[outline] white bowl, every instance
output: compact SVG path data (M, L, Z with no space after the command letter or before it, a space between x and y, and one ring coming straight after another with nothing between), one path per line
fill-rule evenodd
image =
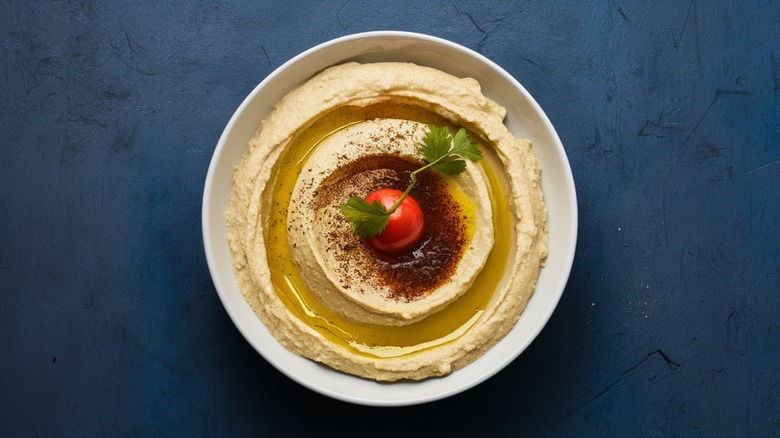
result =
M524 87L498 65L472 50L439 38L407 32L380 31L350 35L321 44L298 55L274 71L247 96L227 124L211 160L203 194L202 221L205 253L213 281L225 309L243 336L266 360L291 379L321 394L352 403L391 406L408 405L432 401L462 392L489 378L510 363L533 341L551 316L564 290L570 271L575 250L577 229L577 205L573 179L564 149L556 132L545 114ZM504 339L471 364L447 376L416 382L379 383L341 373L291 353L278 343L254 313L240 292L232 270L231 256L226 240L226 212L234 168L260 123L276 102L292 89L325 68L346 61L372 62L387 61L406 61L436 68L460 77L468 76L477 79L482 86L484 94L507 108L506 125L514 134L531 140L542 167L542 186L549 215L549 256L539 278L536 291L516 325Z

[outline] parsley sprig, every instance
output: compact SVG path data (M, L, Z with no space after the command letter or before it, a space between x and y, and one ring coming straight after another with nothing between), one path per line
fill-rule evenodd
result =
M410 173L410 185L389 210L375 200L370 205L364 198L352 197L344 204L340 206L343 216L351 225L355 233L362 238L375 236L381 233L387 225L390 216L394 213L417 183L417 174L428 169L435 169L447 175L456 175L464 171L466 167L466 159L477 161L482 159L482 154L462 127L453 137L447 127L438 127L429 123L429 131L422 139L422 144L418 143L417 153L421 156L426 164Z

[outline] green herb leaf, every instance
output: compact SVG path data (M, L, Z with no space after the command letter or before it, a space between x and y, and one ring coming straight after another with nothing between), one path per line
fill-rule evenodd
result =
M448 127L438 127L429 123L428 127L430 131L422 138L423 144L418 144L418 152L428 164L436 161L447 155L449 153L452 141Z
M453 141L454 144L451 153L469 159L473 161L477 161L483 158L481 153L474 142L472 142L465 129L461 128L456 134Z
M464 171L466 167L466 161L455 156L449 155L442 158L438 161L432 163L430 167L448 175L456 175Z
M370 204L365 199L357 197L351 197L346 204L342 204L340 208L344 217L351 225L355 233L362 238L371 237L380 234L387 225L390 214L383 205L376 201Z
M351 225L355 233L362 238L371 237L379 234L386 228L390 215L395 211L417 182L416 173L432 168L448 175L457 175L466 169L466 159L476 161L483 158L481 153L463 128L459 129L453 139L448 127L438 127L429 123L429 132L422 138L422 144L418 144L418 154L422 156L426 164L410 173L410 184L404 193L389 210L376 201L370 204L364 199L357 197L351 197L346 204L342 204L340 208L344 217Z

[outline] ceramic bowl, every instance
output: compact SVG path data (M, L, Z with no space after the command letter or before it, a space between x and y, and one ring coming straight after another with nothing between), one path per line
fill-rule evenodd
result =
M326 42L301 53L275 70L249 94L235 112L221 135L209 167L203 196L202 221L205 252L213 282L227 313L248 342L271 364L293 380L319 393L344 401L368 405L395 406L428 402L457 394L485 381L520 355L541 331L553 312L563 292L572 266L577 234L577 208L574 182L564 149L554 128L541 108L521 84L498 65L474 51L449 41L426 35L404 32L381 31L350 35ZM549 256L539 278L536 291L516 325L505 338L471 364L444 377L412 382L380 383L345 374L291 353L278 343L243 298L233 273L230 253L225 237L227 232L225 218L234 169L261 121L276 103L289 91L325 68L348 61L368 62L403 61L433 67L460 77L473 77L481 83L484 94L507 108L505 124L516 136L530 139L542 168L542 187L549 215Z

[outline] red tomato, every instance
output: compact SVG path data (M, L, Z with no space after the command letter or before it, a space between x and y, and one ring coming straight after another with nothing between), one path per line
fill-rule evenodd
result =
M423 215L419 205L411 196L407 196L393 214L390 215L387 226L379 235L365 239L369 244L378 250L388 253L398 253L411 248L419 241L423 233L424 227ZM388 211L403 194L401 190L391 189L380 189L370 194L366 199L369 204L378 200Z

